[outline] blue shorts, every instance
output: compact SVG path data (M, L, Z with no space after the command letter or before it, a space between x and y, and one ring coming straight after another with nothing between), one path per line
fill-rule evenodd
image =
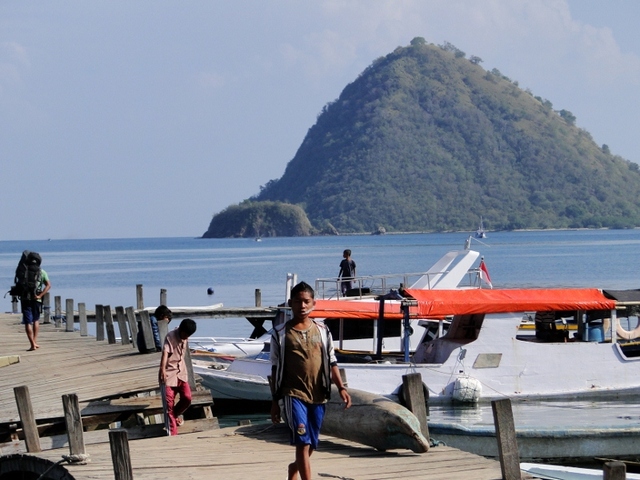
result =
M23 316L22 319L22 324L32 324L35 322L39 321L40 316L41 302L34 300L21 300L21 308Z
M320 431L325 412L325 404L309 404L295 397L284 396L284 417L289 427L291 435L290 441L292 445L310 445L315 451L317 448Z

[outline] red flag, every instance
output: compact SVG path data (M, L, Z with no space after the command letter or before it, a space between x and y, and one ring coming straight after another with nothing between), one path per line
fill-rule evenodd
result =
M479 271L480 279L490 286L490 288L493 288L490 276L488 270L484 261L484 259L482 259L479 266Z

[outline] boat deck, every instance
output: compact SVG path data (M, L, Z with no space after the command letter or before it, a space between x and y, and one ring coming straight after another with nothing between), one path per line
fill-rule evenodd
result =
M61 395L76 393L81 404L90 400L155 388L157 380L158 353L141 355L130 345L110 345L93 337L81 337L78 332L66 332L52 324L42 324L38 341L41 348L34 352L27 352L28 344L19 315L0 314L1 357L12 358L19 357L19 362L0 367L0 427L17 423L18 415L13 388L23 385L28 386L36 419L40 420L63 415ZM285 426L254 425L186 433L173 437L160 436L129 441L133 474L135 479L180 478L224 478L228 480L255 478L280 480L286 476L286 466L293 458L294 450L288 443L288 435ZM415 479L422 478L441 479L496 480L502 478L499 462L444 446L433 447L428 453L420 455L407 451L379 452L372 448L322 435L320 448L313 456L313 467L316 478L359 479ZM75 479L113 479L114 473L106 429L84 433L91 441L85 441L90 460L88 465L65 465ZM42 438L43 451L34 455L57 462L70 453L65 444L48 443ZM0 445L0 455L24 451L24 442Z

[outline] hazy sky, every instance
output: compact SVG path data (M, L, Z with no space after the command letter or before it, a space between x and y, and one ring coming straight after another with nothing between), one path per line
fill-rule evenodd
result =
M589 131L598 145L607 144L613 153L640 163L640 0L240 0L210 1L108 0L2 0L0 8L0 240L121 237L199 236L206 231L212 215L259 192L260 186L281 175L324 105L330 102L374 60L419 36L436 45L448 41L469 55L480 56L484 69L496 68L533 94L551 101L555 110L567 109L577 117L577 125Z

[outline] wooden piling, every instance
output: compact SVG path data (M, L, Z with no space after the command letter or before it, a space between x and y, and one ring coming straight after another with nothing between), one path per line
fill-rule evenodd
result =
M95 307L96 331L96 341L103 341L105 338L104 317L103 314L103 305L96 304Z
M165 338L168 333L168 321L163 319L164 320L160 320L156 319L158 327L159 337L161 346L164 345Z
M115 331L111 309L110 305L104 305L102 310L103 312L103 319L105 323L107 338L109 344L115 344L116 340Z
M133 307L126 307L125 312L129 326L129 329L131 333L132 341L133 348L136 348L137 344L137 339L138 331L137 322L135 314Z
M112 461L114 470L115 480L133 480L133 476L131 459L127 433L126 430L120 429L109 430L109 438Z
M626 480L626 467L625 463L618 461L614 461L605 463L603 467L603 480Z
M520 463L513 414L510 399L507 398L499 400L495 400L491 402L498 445L499 457L502 474L502 480L520 480L521 476Z
M24 435L27 452L33 453L42 451L41 449L38 431L29 393L29 390L27 386L19 386L14 388L14 393L18 411Z
M88 336L88 327L87 318L86 307L85 303L80 302L82 303L78 303L78 311L80 331L80 336Z
M163 289L160 290L160 305L167 305L167 290L163 288Z
M70 454L76 456L86 454L83 435L83 430L82 419L79 406L78 398L76 394L68 394L62 396L62 400L65 417L65 421L69 444Z
M143 290L143 285L141 284L137 284L136 287L136 294L137 310L141 310L144 309Z
M129 345L130 341L127 324L127 320L125 314L124 307L118 305L115 310L116 314L116 318L118 325L122 345Z
M51 323L50 318L50 293L48 292L43 296L42 300L43 314L43 323L45 324L49 324Z
M62 311L61 306L61 297L59 296L54 296L54 304L55 326L60 328L61 324Z
M422 435L429 440L429 433L427 421L427 415L426 402L421 375L420 373L413 373L402 376L404 397L407 408L416 416L420 424Z
M66 326L65 331L70 332L74 331L74 299L65 299L65 308Z
M260 307L262 306L261 297L261 290L259 289L255 289L255 305L256 307Z
M140 324L143 335L144 341L144 345L147 350L155 350L155 344L151 325L149 312L145 310L141 310L139 313L140 319Z

